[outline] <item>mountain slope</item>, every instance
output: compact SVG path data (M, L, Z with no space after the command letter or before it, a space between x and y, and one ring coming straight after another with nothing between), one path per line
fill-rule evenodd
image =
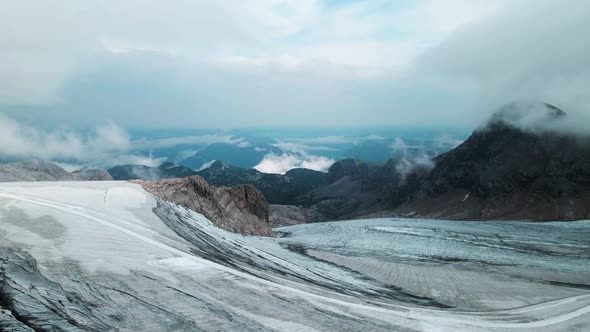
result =
M448 152L431 159L421 156L393 158L384 163L369 163L354 159L347 159L336 162L326 174L304 170L293 170L284 176L263 174L256 171L239 169L218 162L209 169L198 173L216 185L249 183L261 190L272 204L291 205L297 206L271 208L271 219L280 224L291 224L304 221L293 218L304 218L312 221L356 218L367 215L382 216L409 216L469 220L492 219L573 220L590 218L590 139L570 134L565 126L567 114L553 105L531 102L516 102L504 106L496 112L462 144Z
M262 173L254 169L246 169L229 165L221 161L216 161L208 168L196 173L202 177L209 183L216 186L231 186L243 184L249 184L254 186L263 193L270 204L303 205L309 204L311 199L309 196L312 190L328 182L328 174L317 171L305 169L292 169L283 175Z
M0 164L0 182L18 182L41 181L103 181L114 180L104 169L82 169L70 173L54 163L36 160L5 164Z
M251 168L260 163L263 159L265 155L272 151L279 151L271 145L252 146L246 145L247 146L225 143L213 143L196 152L195 154L179 162L180 165L183 165L193 169L200 169L204 165L215 160L222 160L227 163L238 167Z
M134 180L133 183L138 183L148 192L165 201L180 205L202 214L218 226L228 231L248 235L273 236L272 231L269 226L268 203L262 194L251 185L242 185L218 188L211 186L200 176L192 176L184 178L153 181Z
M401 210L405 213L445 218L470 219L499 219L568 220L590 218L590 140L549 128L556 127L566 117L566 113L549 104L537 105L533 108L524 108L519 104L509 104L494 114L487 124L476 130L465 142L455 149L434 159L436 165L433 170L410 188L414 193L408 197L393 195L392 204L402 203ZM526 118L535 118L535 124L527 127L522 127L528 122Z

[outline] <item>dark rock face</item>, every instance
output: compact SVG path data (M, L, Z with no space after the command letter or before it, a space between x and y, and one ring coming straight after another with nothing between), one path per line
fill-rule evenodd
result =
M350 159L346 159L335 163L329 170L330 183L319 187L312 192L313 202L312 207L318 211L328 219L351 219L389 209L393 201L402 200L407 197L422 176L431 170L433 164L429 159L396 157L384 163L371 163Z
M262 193L250 185L240 185L232 187L223 187L219 188L211 186L200 176L192 176L180 179L168 179L156 181L147 181L137 180L132 182L140 184L144 189L160 199L180 205L202 214L218 226L226 230L246 235L273 236L269 223L269 209L268 204Z
M180 178L195 175L197 174L197 172L185 166L176 166L171 163L165 163L157 167L152 167L141 165L124 165L118 166L108 169L108 172L114 180L155 180L175 178Z
M455 149L434 159L436 166L428 175L418 176L419 181L405 191L414 191L407 199L411 202L402 208L407 213L413 211L420 215L444 218L471 219L508 219L563 220L584 219L590 217L590 142L575 136L554 131L521 129L514 124L529 114L517 108L514 114L510 113L514 106L510 104L492 116L487 125L475 131L468 140ZM551 105L544 104L540 111L547 111L535 116L538 122L557 121L566 116L564 112Z

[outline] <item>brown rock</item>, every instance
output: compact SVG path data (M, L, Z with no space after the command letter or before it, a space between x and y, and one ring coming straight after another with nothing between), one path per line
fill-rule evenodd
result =
M230 187L218 187L210 186L201 176L191 176L185 178L154 181L135 180L130 182L141 184L144 189L160 199L180 205L202 214L219 227L232 232L246 235L273 236L269 223L269 209L268 204L261 192L251 185L241 185Z

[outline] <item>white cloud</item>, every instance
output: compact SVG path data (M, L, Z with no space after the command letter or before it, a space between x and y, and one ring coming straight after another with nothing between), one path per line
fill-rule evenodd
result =
M420 145L408 145L402 138L398 137L396 137L391 145L391 149L395 151L401 150L405 150L414 148L418 149L419 148L424 148L424 146Z
M116 165L143 165L151 167L156 167L162 164L167 158L154 158L151 156L142 156L131 154L130 155L112 156L112 159L106 164L103 163L102 165L107 165L111 166Z
M66 159L71 158L79 160L88 160L94 156L116 152L119 153L128 151L131 147L131 143L126 132L112 123L96 128L87 135L80 135L70 130L42 131L20 123L10 118L0 114L0 154L6 157L17 157L21 158L34 157L45 159L61 158Z
M197 171L201 171L210 168L212 164L216 162L216 160L212 160L202 165Z
M322 136L324 137L302 138L290 138L286 140L290 141L307 144L347 144L352 143L357 140L353 138L341 136Z
M244 138L231 135L192 135L188 136L172 137L152 140L150 139L140 139L133 142L134 148L161 148L172 147L180 145L206 145L216 143L224 143L237 145L241 147L247 147L251 145Z
M421 168L429 170L435 167L435 165L432 159L425 155L414 158L401 158L396 166L396 171L400 173L403 180L413 171L417 168Z
M158 166L163 160L129 154L133 145L128 134L118 126L112 123L97 127L86 134L81 134L69 129L45 131L37 129L0 114L0 158L7 159L19 159L66 160L72 160L81 166L97 166L106 167L121 164L139 164L151 166ZM66 168L73 168L66 165L72 163L65 163Z
M433 40L441 41L447 32L471 19L485 16L500 2L459 0L447 1L420 1L409 6L397 8L388 1L370 0L332 7L319 0L265 0L253 2L238 2L230 0L206 1L185 1L151 0L142 2L109 0L94 2L71 0L52 2L37 0L1 0L2 12L0 16L0 41L9 52L0 53L0 82L11 82L0 85L0 103L29 102L47 103L59 100L60 88L67 79L79 72L100 64L106 54L156 53L193 62L206 63L224 58L228 62L258 66L271 64L289 68L296 68L311 62L328 63L340 65L382 68L406 64ZM395 38L384 38L380 35L391 35Z
M334 160L329 158L318 156L284 153L280 154L270 153L265 155L264 159L257 165L254 168L261 172L265 173L284 174L288 171L295 168L305 168L320 171L326 171L334 162Z
M463 140L444 134L439 136L434 139L435 142L435 146L439 148L443 148L452 149L463 143Z
M366 140L385 140L386 138L382 136L372 134L367 136L361 138L361 139Z
M304 144L290 142L286 142L278 140L275 144L271 144L285 152L292 152L301 154L305 154L309 151L337 151L337 149L329 147L321 146L308 145Z
M5 51L0 53L0 111L11 111L14 116L50 121L88 124L115 118L120 124L140 126L236 127L240 126L307 125L310 117L319 125L432 124L473 125L482 120L484 112L513 99L525 98L547 100L573 113L582 114L590 108L590 69L588 62L590 48L585 40L590 10L588 3L580 1L436 0L402 1L377 0L349 1L333 6L319 0L203 1L160 0L136 1L84 1L0 0L0 43ZM27 110L35 105L41 109Z

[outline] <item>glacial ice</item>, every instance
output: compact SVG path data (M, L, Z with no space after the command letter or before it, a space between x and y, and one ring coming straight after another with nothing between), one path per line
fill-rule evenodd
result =
M54 182L50 183L6 183L0 185L0 329L43 330L52 325L59 330L184 331L590 331L590 222L554 223L503 222L458 222L412 219L376 219L299 225L275 229L281 236L276 238L246 237L220 230L198 213L155 199L137 185L124 182Z

